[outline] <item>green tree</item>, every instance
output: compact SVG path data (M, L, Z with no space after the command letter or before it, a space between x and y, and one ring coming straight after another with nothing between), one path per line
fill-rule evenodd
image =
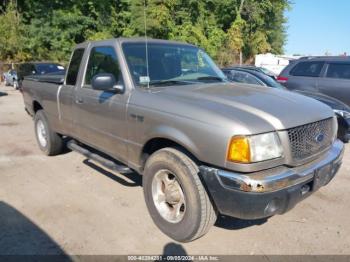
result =
M23 31L23 27L21 21L20 16L16 9L16 7L11 1L7 6L2 15L0 15L0 59L4 61L11 61L22 60L26 59L26 55L23 51L22 37Z
M67 61L72 48L75 44L88 40L98 40L116 37L145 36L145 20L144 13L146 13L147 33L149 37L183 41L197 45L204 49L222 65L236 63L240 60L251 61L257 53L267 52L282 53L286 37L285 28L286 19L285 12L290 6L289 0L146 0L146 11L144 0L89 0L85 1L77 0L17 0L16 8L11 0L2 1L0 12L0 52L1 59L16 60L44 60Z

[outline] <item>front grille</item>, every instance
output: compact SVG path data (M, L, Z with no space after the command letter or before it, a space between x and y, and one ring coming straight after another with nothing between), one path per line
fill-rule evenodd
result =
M292 156L294 161L299 161L314 155L322 151L331 145L334 133L333 126L333 119L329 118L324 120L289 129L288 134L290 142Z

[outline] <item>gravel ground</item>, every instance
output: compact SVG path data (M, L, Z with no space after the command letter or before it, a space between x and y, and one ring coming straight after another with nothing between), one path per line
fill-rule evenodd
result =
M141 181L138 175L125 176L111 172L88 161L77 153L70 152L54 157L46 157L39 150L35 140L32 119L25 113L21 94L9 87L0 86L0 92L7 92L8 96L0 96L0 254L55 254L59 253L70 254L147 254L158 255L166 253L201 254L350 254L350 196L349 192L350 182L349 173L350 169L349 146L346 148L343 166L334 180L326 187L321 189L286 214L259 221L244 221L222 216L208 234L200 239L191 243L183 244L177 243L161 233L153 223L148 213L144 202Z

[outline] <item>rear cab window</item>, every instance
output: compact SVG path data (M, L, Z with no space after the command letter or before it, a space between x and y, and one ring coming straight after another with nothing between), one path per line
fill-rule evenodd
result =
M327 78L346 79L350 80L350 63L346 64L347 63L330 63L328 66L327 72L326 75Z
M75 86L77 81L80 66L84 53L85 49L83 48L79 48L75 50L73 54L68 68L66 80L66 85L70 85Z
M313 77L319 77L323 67L325 63L324 61L311 61L307 62L301 62L296 64L292 70L291 69L290 75L294 76Z

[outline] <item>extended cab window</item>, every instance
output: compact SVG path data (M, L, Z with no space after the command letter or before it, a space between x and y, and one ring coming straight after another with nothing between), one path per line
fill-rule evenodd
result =
M113 74L117 82L120 82L121 76L119 65L116 53L113 47L109 46L104 46L100 47L96 47L92 48L90 55L86 72L85 81L85 85L90 85L92 80L95 75L103 73L108 73Z
M67 73L66 85L76 85L77 78L81 61L83 57L84 51L84 49L76 49L73 54L69 67Z
M290 74L293 76L297 76L314 77L318 77L320 74L324 64L325 63L320 61L316 61L314 62L301 62L296 65L291 71Z
M327 77L332 78L346 79L350 79L350 64L336 63L332 63L330 64L329 64L327 72Z

